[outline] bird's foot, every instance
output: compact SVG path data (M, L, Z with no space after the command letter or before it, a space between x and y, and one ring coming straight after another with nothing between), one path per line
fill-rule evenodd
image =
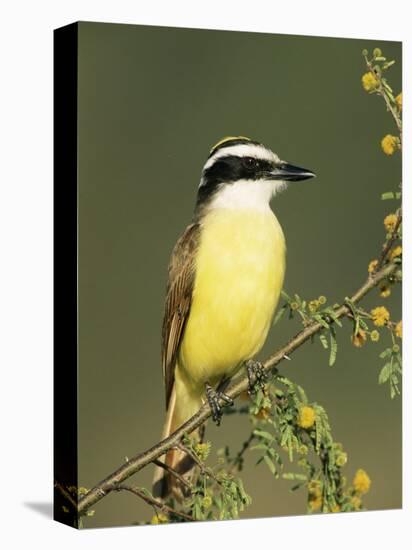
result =
M216 391L207 381L206 386L206 394L209 405L212 411L212 418L218 427L220 424L223 413L221 408L227 405L233 406L233 399L221 391ZM222 406L220 403L221 400L225 402Z
M260 362L250 359L251 360L246 361L245 367L246 366L249 384L248 385L248 394L251 395L255 393L259 387L264 390L268 375L265 370L263 366Z

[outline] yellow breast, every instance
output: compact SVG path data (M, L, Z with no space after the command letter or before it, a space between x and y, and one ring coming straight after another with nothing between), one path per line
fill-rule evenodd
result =
M232 209L216 209L205 216L196 264L196 272L192 304L179 354L179 367L195 386L205 382L215 383L223 377L232 375L243 361L254 356L261 348L266 338L283 283L285 267L285 244L282 230L276 218L270 209L266 211Z

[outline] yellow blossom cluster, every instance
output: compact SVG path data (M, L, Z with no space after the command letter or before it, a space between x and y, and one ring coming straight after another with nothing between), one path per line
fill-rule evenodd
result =
M348 457L346 452L341 451L337 456L336 459L336 465L340 467L343 467L347 462Z
M390 256L390 260L393 260L398 257L402 255L402 246L398 245L391 251Z
M150 523L153 525L168 523L168 518L165 514L159 513L155 515L152 518Z
M211 496L207 495L203 497L202 502L203 507L206 509L210 508L210 507L212 504L212 500Z
M326 302L327 301L325 296L319 296L319 298L314 300L311 300L308 305L308 310L309 308L310 313L315 313L320 306L320 305L324 305Z
M377 330L373 330L370 334L370 337L371 341L375 342L379 341L380 335L378 331Z
M402 110L402 93L401 91L395 99L397 106L399 110Z
M320 510L323 502L322 495L321 482L314 480L309 482L308 486L309 500L308 505L309 503L309 508L312 512Z
M386 282L382 282L379 286L380 296L384 298L385 298L389 297L391 293L391 289L389 284Z
M362 469L358 469L354 477L352 484L356 492L360 494L366 494L369 490L371 485L371 481L367 473Z
M383 306L379 306L370 311L374 325L379 327L383 326L389 321L390 315L389 311Z
M395 327L395 334L398 338L402 338L402 320L398 322Z
M302 406L299 411L297 422L300 427L305 429L309 429L310 428L314 425L316 418L316 413L314 409L312 407L308 406Z
M370 71L370 72L365 73L362 77L362 83L363 87L366 91L370 93L375 91L378 87L379 83L374 73Z
M378 264L378 260L376 259L375 259L371 261L368 266L368 271L369 273L373 273L375 270Z
M393 232L397 222L398 218L396 214L392 213L386 216L384 220L384 225L387 231L389 232Z
M361 509L362 503L361 498L357 495L353 495L350 501L355 511L357 511Z
M393 155L395 151L399 148L399 140L397 137L390 134L387 134L381 141L381 145L383 152L387 155Z
M270 406L261 407L254 415L255 417L256 418L260 420L267 420L270 416L271 409Z
M209 442L204 442L206 443L197 443L194 448L197 456L198 456L200 460L204 461L207 457L209 454L211 446Z
M367 334L366 333L363 329L359 329L357 333L352 335L352 342L355 347L359 348L363 346L366 342L367 338Z

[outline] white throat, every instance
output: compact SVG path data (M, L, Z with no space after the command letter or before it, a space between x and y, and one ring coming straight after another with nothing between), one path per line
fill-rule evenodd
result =
M247 209L265 211L270 210L270 200L278 193L286 188L287 183L283 181L262 181L240 180L230 184L226 184L220 189L217 192L208 206L209 210L218 208L235 209Z

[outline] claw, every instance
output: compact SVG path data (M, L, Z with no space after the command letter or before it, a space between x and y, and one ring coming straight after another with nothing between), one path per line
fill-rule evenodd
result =
M249 383L248 388L248 394L251 395L256 393L256 387L260 388L264 390L268 375L265 370L261 362L259 362L251 359L246 362L245 366L246 366Z
M216 391L209 383L206 383L206 394L210 408L211 406L212 413L212 418L218 427L220 424L223 413L222 412L222 406L228 405L232 406L234 404L233 399L224 393L220 391ZM224 405L220 405L219 400L224 400Z

